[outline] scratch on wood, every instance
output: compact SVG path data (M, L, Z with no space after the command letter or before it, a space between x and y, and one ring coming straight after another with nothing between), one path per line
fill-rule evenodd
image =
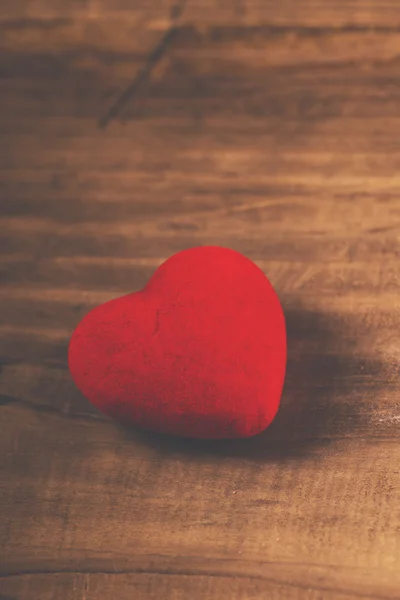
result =
M82 596L82 600L86 600L87 596L87 592L89 591L89 585L90 575L88 572L85 576L84 583L84 587Z
M92 413L86 413L70 412L70 403L65 404L61 409L56 406L35 403L20 398L16 398L5 394L0 394L0 406L14 405L22 407L29 410L34 411L40 414L51 414L75 420L91 421L96 420L104 421L104 416Z
M133 81L122 93L104 116L100 119L98 124L99 128L103 129L118 115L125 104L133 97L143 83L147 81L156 65L157 65L168 49L177 31L176 23L183 13L187 0L181 0L172 7L170 15L171 25L158 44L149 55L143 67Z

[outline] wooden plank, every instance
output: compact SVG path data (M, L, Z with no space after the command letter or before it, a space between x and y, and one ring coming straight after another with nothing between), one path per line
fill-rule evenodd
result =
M209 24L218 22L222 24L232 23L257 25L263 24L286 27L324 27L328 28L345 27L398 27L400 23L400 17L397 0L386 0L379 2L371 0L282 0L278 2L274 0L194 0L188 4L185 14L186 19L199 23Z
M150 51L153 45L157 44L163 34L171 26L167 11L163 11L151 21L151 13L140 11L139 13L129 12L128 18L116 18L111 15L106 17L66 17L62 14L44 18L4 19L0 19L0 47L3 51L20 52L26 52L30 55L48 53L54 56L70 53L85 52L85 64L95 63L97 57L113 60L111 53L117 53L133 62L138 56ZM64 2L63 6L70 6Z
M184 44L183 57L205 45L210 57L209 43L204 44L204 39L211 39L219 52L213 58L220 62L240 55L243 61L254 59L264 65L311 61L324 62L333 58L332 53L344 59L350 56L377 61L398 56L398 43L400 19L395 0L392 8L381 9L375 2L371 9L361 7L357 9L348 1L341 7L335 4L321 12L311 6L305 8L298 2L268 5L264 2L255 10L249 7L245 18L238 18L233 3L229 1L224 10L206 10L203 0L198 4L191 2L176 23L171 18L171 9L175 4L169 0L165 4L140 6L120 12L113 4L113 8L94 7L74 12L72 3L64 4L59 10L52 1L49 13L23 11L21 18L8 12L0 16L0 48L2 52L2 70L10 60L4 53L26 52L32 61L35 54L50 54L54 63L59 56L64 61L68 58L96 70L101 62L119 61L118 68L122 69L124 60L134 66L136 61L149 54L175 24L176 32L165 50L168 55L170 48ZM259 50L267 42L266 51L262 54ZM36 3L29 2L29 9L34 8ZM12 4L18 14L17 3ZM212 4L218 0L209 0Z
M40 573L85 572L178 572L189 576L208 575L272 579L280 585L321 589L368 598L395 598L398 588L398 535L394 521L386 518L396 510L397 500L394 494L398 480L398 442L365 440L336 443L335 447L311 446L287 460L288 443L282 442L280 456L269 456L267 438L262 444L233 446L233 457L226 447L208 458L199 447L139 438L127 439L108 422L70 421L58 415L36 415L15 407L2 409L7 427L2 439L9 482L3 499L7 515L12 510L13 526L7 538L9 551L1 565L3 577ZM39 464L36 451L44 445L52 452ZM347 510L338 512L332 499L339 496L344 500ZM225 491L222 495L209 494L212 481ZM307 510L299 521L298 506L304 503L307 497ZM21 488L29 504L18 502ZM340 560L336 548L345 537L347 544L341 547ZM365 565L366 556L370 562L368 570ZM360 497L365 509L360 511Z
M397 0L282 0L278 2L274 0L188 0L182 18L184 22L193 23L199 26L219 23L225 25L267 25L287 27L385 27L392 28L400 26L400 18ZM94 19L104 17L158 22L163 21L174 5L184 4L178 0L136 0L132 3L128 0L76 0L66 3L61 0L3 0L0 13L1 18L45 19L64 18Z
M306 307L300 308L298 294L278 288L283 300L287 320L290 355L282 418L278 418L275 440L287 436L302 440L315 436L319 439L333 439L347 431L345 435L396 436L398 431L397 370L395 355L397 347L397 336L393 333L398 321L398 313L392 309L396 296L387 296L378 303L373 295L368 299L362 292L352 297L347 293L339 297L334 293L326 294L323 283L324 296L316 301L316 293L300 294ZM0 390L6 404L15 404L45 412L49 410L72 416L96 414L76 390L62 365L51 364L52 354L60 343L65 350L73 329L86 312L96 305L117 296L118 293L55 289L33 291L29 289L3 291L0 307L3 316L0 322L0 329L5 345L4 354L13 338L23 349L23 354L17 357L8 354L10 363L3 366ZM46 355L35 355L35 349L41 340L47 340ZM313 406L313 398L318 398L318 407ZM322 428L320 424L321 415L325 415ZM371 301L375 310L371 314ZM308 398L310 405L301 399Z
M79 304L78 297L79 290L90 292L94 302L99 302L111 295L133 292L142 289L163 259L156 258L150 259L66 256L54 258L44 257L39 260L28 257L17 257L5 261L0 272L4 284L0 294L0 305L8 316L0 316L0 321L12 317L11 311L27 313L24 305L30 302L32 310L36 303L48 301L50 307L52 298L46 292L46 288L50 288L54 298L68 300L75 293L76 303ZM332 302L327 296L335 295L335 299L351 295L355 302L358 300L362 303L365 297L380 293L382 310L391 302L400 288L398 269L398 257L388 255L383 265L378 258L372 261L367 272L364 261L339 261L330 256L332 263L328 273L323 259L317 256L315 261L291 261L286 254L274 259L254 260L264 271L279 292L288 296L298 294L315 296L320 293L320 303ZM43 320L50 316L39 311Z
M55 597L67 597L73 600L108 600L117 588L120 600L157 600L161 597L166 600L186 600L189 592L194 597L216 600L223 598L238 600L245 598L262 598L267 597L273 600L297 600L302 597L311 600L367 600L387 600L396 599L396 591L392 594L389 587L377 587L375 595L346 592L341 590L328 588L321 573L319 576L322 581L316 585L297 583L295 577L289 577L283 582L281 577L276 576L276 566L264 569L264 576L246 574L234 577L229 575L189 574L176 574L168 569L168 574L142 573L114 574L68 573L45 575L27 575L19 577L10 577L1 586L7 593L1 600L28 600L32 597L39 597L43 600L51 600Z
M118 597L122 600L149 600L161 598L168 600L186 600L188 592L182 584L184 580L189 581L191 597L206 598L213 600L227 599L240 600L247 597L256 598L268 597L272 600L298 600L301 588L289 584L283 584L255 577L244 577L237 578L218 576L198 575L194 576L169 574L165 575L144 573L140 574L76 574L52 574L50 581L48 575L26 575L22 577L11 577L2 583L3 595L1 600L24 600L32 597L39 597L43 600L51 600L55 597L67 597L73 600L108 600L118 588ZM353 600L355 595L322 589L320 585L318 589L309 587L305 593L307 600L320 600L322 592L324 600Z
M176 3L174 0L136 0L132 2L121 0L114 2L110 0L72 0L66 3L61 0L4 0L1 5L0 18L5 21L9 21L20 18L22 22L31 20L74 19L82 21L86 19L95 19L101 17L112 17L112 15L121 13L125 17L127 13L132 21L143 22L147 20L165 17Z

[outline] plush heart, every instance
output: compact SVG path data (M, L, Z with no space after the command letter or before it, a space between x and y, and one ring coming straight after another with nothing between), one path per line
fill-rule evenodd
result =
M182 251L172 256L159 267L143 290L110 301L91 310L78 325L72 336L69 347L69 367L73 380L87 399L108 416L158 432L196 438L224 438L247 437L259 433L271 423L278 410L284 381L286 364L286 333L284 316L278 297L264 274L250 259L231 249L211 246L204 246Z

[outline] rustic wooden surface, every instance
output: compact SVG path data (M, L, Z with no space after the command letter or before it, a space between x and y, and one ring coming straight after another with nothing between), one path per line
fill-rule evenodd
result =
M0 9L0 170L2 263L0 300L1 360L1 465L0 600L139 600L150 599L239 600L400 599L400 403L399 399L400 235L400 13L398 0L190 0L173 23L172 2L113 0L3 0ZM76 390L68 374L66 356L69 337L82 316L95 304L142 287L160 262L175 251L199 244L224 244L245 253L263 268L280 294L287 316L289 341L288 373L280 412L271 428L260 437L241 442L201 444L124 431L95 412ZM141 72L143 81L105 128L97 124Z

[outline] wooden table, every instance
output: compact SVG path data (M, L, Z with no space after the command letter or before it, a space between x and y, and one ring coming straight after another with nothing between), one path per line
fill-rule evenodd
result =
M400 9L398 0L191 0L179 11L169 0L2 0L0 11L1 238L6 252L2 262L1 318L1 600L300 600L400 599L400 401L399 368L400 270ZM74 387L67 369L67 345L73 329L91 307L142 287L162 260L179 250L201 244L225 245L241 251L262 267L279 293L287 315L289 346L288 370L281 410L273 425L261 437L239 442L201 444L134 432L130 437L95 411Z

